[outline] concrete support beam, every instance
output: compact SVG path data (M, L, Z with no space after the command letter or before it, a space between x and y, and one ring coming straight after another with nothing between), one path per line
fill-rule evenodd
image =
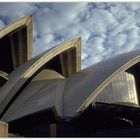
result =
M71 49L68 53L67 51L68 59L68 64L69 76L70 76L75 73L77 72L76 65L76 48Z
M27 39L27 60L30 60L32 57L32 53L33 39L33 29L32 16L30 16L26 23L27 29L27 37L26 35Z
M17 57L18 53L16 52L17 50L17 48L14 42L14 40L13 36L9 36L10 38L11 48L12 56L13 66L15 70L18 65L18 55ZM16 48L15 49L15 47L16 47Z
M0 137L8 137L8 124L4 122L0 121Z
M62 70L63 76L67 78L68 76L69 78L68 65L68 58L66 53L61 54L59 55L60 59L61 66Z
M77 68L77 64L76 66L77 62L79 64L79 60L76 59L76 54L77 56L76 52L76 48L75 47L73 48L68 50L68 51L61 54L59 56L62 69L62 72L63 74L66 78L77 72L78 69L79 71L79 65Z
M24 59L23 56L25 52L23 51L25 46L23 46L23 40L22 35L22 31L21 30L17 33L18 35L18 52L19 56L18 54L19 58L18 57L19 61L19 65L23 64L24 63Z
M50 137L56 137L57 135L56 124L50 124Z
M73 65L72 66L73 62L72 59L70 58L72 58L71 54L71 50L67 52L67 56L68 60L67 64L68 66L68 75L69 77L72 73Z

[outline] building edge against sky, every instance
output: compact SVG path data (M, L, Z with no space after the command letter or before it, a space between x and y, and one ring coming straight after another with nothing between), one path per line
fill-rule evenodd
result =
M64 42L32 58L32 16L27 16L9 25L0 31L1 61L0 64L0 82L1 86L0 91L0 119L9 124L9 133L13 133L14 135L25 136L97 136L101 129L108 127L119 128L124 127L136 126L140 123L138 119L140 110L139 107L140 96L139 98L140 90L139 86L140 78L139 72L140 68L140 50L134 51L119 55L95 64L85 69L81 70L81 39L78 37ZM106 106L106 120L102 120L98 115L105 110L99 106ZM98 125L91 118L90 115L98 122L102 127L98 129ZM91 114L86 116L89 112L86 111L91 108ZM112 120L110 127L108 122L111 118ZM85 125L90 123L93 124L88 127ZM113 105L115 106L115 110L111 110ZM83 124L81 124L80 120L83 120ZM135 115L131 116L132 111ZM135 136L139 134L131 134ZM120 133L117 135L124 135ZM114 116L114 111L116 111Z

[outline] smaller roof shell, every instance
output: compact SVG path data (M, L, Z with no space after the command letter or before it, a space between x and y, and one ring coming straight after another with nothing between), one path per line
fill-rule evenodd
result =
M28 59L32 58L32 16L26 16L8 25L0 30L0 38L1 40L4 36L15 33L16 32L26 26L27 28L27 40L28 46L27 44L28 52Z
M67 41L58 45L57 46L46 51L28 61L19 67L8 76L9 80L5 83L5 85L1 87L0 92L1 92L0 97L0 114L3 114L4 109L7 108L8 103L12 100L17 93L28 80L32 80L30 78L34 75L35 75L37 71L43 67L48 62L54 58L56 56L68 50L69 52L69 49L74 48L76 49L76 53L74 57L76 58L75 61L76 61L74 64L76 65L70 65L73 66L75 68L75 72L77 72L80 70L81 66L81 53L80 39L79 37ZM74 62L70 62L72 63Z

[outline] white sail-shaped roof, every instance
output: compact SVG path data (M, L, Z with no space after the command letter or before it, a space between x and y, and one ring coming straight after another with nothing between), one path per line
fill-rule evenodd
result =
M48 83L48 80L44 81L40 81L40 86L37 87L41 90L34 90L32 89L37 88L35 84L36 83L29 84L25 89L10 107L5 114L2 119L2 120L9 121L37 112L42 110L46 110L52 108L56 110L57 115L62 116L73 117L79 112L84 110L88 105L92 103L97 95L114 79L120 74L122 73L134 65L140 62L140 50L135 50L137 51L134 51L119 55L93 65L85 69L80 71L65 79L55 79L54 81L50 80ZM19 109L15 109L19 102L23 102L20 104ZM29 98L29 93L33 95ZM27 99L24 101L22 100Z

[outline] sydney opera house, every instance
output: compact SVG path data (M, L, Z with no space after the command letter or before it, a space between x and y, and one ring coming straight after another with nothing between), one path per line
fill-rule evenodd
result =
M0 136L5 137L105 137L140 136L140 108L139 104L140 100L140 50L138 50L122 54L97 63L85 69L81 70L81 45L80 38L76 38L69 40L54 47L32 58L32 45L33 41L32 28L32 16L28 16L22 18L15 22L0 30L0 87Z

